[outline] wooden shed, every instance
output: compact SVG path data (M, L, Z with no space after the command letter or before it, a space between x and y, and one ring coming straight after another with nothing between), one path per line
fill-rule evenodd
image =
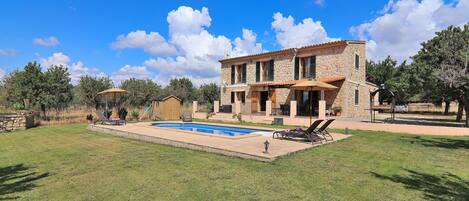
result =
M180 119L180 118L182 114L182 104L183 104L182 100L177 97L173 95L170 95L160 100L156 100L152 102L152 113L156 115L158 117L162 119L168 120L175 119Z

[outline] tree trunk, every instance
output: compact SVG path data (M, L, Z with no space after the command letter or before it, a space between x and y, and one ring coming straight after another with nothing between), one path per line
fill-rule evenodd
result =
M43 118L47 120L46 112L46 108L45 105L42 104L40 107L41 107L41 111L43 112Z
M456 119L457 122L460 122L462 120L462 116L464 109L464 102L463 98L458 98L458 109Z
M463 99L465 111L465 126L468 127L469 127L469 114L468 116L469 112L469 97L463 97L464 101Z
M447 100L445 100L445 106L444 115L448 115L449 114L450 104L451 102Z

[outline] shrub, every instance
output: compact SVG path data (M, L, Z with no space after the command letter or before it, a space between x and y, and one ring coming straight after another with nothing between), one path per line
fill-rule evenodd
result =
M13 106L13 109L18 110L24 110L25 108L23 104L19 102L15 102L12 106Z
M131 114L134 120L138 120L139 114L140 116L139 111L135 110L134 111L133 110Z

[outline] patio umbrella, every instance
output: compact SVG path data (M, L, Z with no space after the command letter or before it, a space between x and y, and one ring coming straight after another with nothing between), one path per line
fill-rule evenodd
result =
M116 95L125 94L127 91L123 89L117 88L111 88L100 92L98 92L98 95L103 95L109 97L113 97L115 100ZM117 110L116 108L115 112L113 107L112 116L114 118L118 118ZM108 110L108 100L106 97L106 110Z
M291 86L291 88L299 90L319 91L326 90L334 90L338 88L338 87L335 86L327 83L315 80L308 80ZM309 98L310 104L310 126L312 122L312 100L313 99Z

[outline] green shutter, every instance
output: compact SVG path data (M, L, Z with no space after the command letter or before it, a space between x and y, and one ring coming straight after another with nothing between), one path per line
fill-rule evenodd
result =
M247 64L246 63L242 65L242 83L246 83L246 78Z
M231 84L235 84L235 67L233 64L231 67Z
M269 65L269 71L268 71L269 73L268 78L269 76L269 81L273 81L274 79L274 60L270 60Z
M256 62L256 82L259 82L260 80L260 62L258 62L260 61Z
M359 67L359 55L356 54L355 57L355 69L357 69L358 71Z
M314 55L310 57L309 75L309 78L316 79L316 56Z
M294 78L295 80L299 80L299 58L297 57L295 57L294 72Z

